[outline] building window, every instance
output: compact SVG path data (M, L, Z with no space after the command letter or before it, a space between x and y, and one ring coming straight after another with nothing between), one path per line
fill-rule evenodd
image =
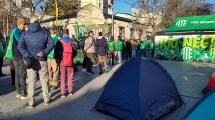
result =
M125 27L119 27L119 36L122 36L120 37L125 38Z
M102 8L102 4L101 0L99 0L99 8Z
M134 33L135 31L132 27L130 30L130 38L133 39L134 39Z

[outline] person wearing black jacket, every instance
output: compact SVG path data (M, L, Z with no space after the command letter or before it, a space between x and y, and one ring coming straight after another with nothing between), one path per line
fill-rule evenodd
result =
M54 47L54 42L49 33L43 29L42 29L38 19L36 16L34 16L30 18L30 23L28 26L28 30L22 33L21 37L20 37L18 45L18 49L24 58L33 58L35 61L32 67L28 69L27 70L27 82L26 80L28 87L28 102L26 105L27 108L33 108L35 100L34 101L35 86L37 79L37 74L39 74L40 78L41 85L42 87L43 97L45 105L49 105L51 101L50 97L49 86L48 66L47 61L47 56L51 51Z
M107 55L106 57L107 53L107 47L108 49L107 40L102 36L102 32L99 32L99 37L97 37L95 45L95 51L98 56L99 66L100 70L99 74L100 74L104 73L102 71L102 61L104 62L105 70L106 74L108 72L107 69Z
M132 56L132 46L130 40L127 40L126 38L126 47L127 59L131 58Z

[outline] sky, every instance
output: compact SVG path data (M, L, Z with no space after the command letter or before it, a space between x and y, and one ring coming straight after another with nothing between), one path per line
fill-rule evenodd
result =
M114 14L118 13L116 12L125 13L129 13L130 15L131 11L131 5L130 5L123 0L114 0ZM207 2L214 3L215 1L215 0L206 0ZM138 0L136 0L125 0L127 1L134 2Z
M125 13L131 13L131 5L130 5L123 0L114 0L114 14L118 13L116 12ZM137 0L129 0L132 2L133 1L134 2Z

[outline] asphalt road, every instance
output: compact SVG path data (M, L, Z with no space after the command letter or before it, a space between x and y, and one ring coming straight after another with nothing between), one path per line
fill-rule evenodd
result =
M0 78L0 90L3 95L0 98L0 120L116 120L116 118L103 114L92 109L100 94L105 84L111 76L117 69L120 65L114 66L109 73L100 76L97 74L93 75L89 75L80 71L82 70L79 68L79 72L75 74L74 81L74 96L68 96L65 98L60 98L60 88L52 92L52 96L53 102L48 106L44 106L43 102L40 83L41 82L37 81L36 88L36 107L33 109L29 109L25 108L26 100L22 100L15 97L15 87L11 85L11 79L9 75L9 68L7 63L3 68L3 72L8 75L4 78ZM207 82L212 73L214 72L215 64L207 63L188 63L173 61L157 61L161 64L167 69L170 74L174 79L181 94L185 102L181 107L174 111L159 119L162 120L181 120L182 118L187 112L203 95L200 93L204 86ZM94 71L98 74L98 66L94 67Z

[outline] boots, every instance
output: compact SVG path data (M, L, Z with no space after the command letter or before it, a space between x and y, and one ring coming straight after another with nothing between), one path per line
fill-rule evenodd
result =
M99 63L99 67L100 71L99 73L101 76L102 72L102 67L101 63Z

